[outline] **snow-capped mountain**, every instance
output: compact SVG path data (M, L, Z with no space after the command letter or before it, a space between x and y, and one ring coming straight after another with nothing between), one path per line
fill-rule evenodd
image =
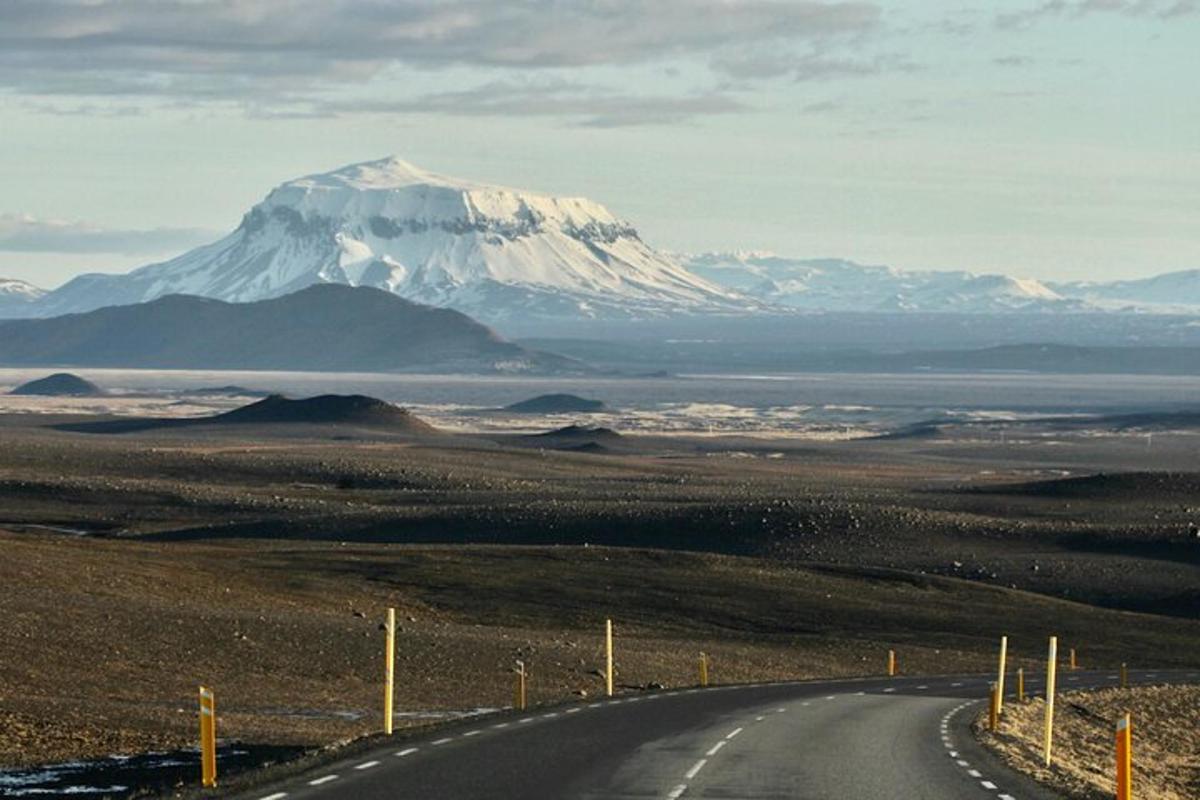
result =
M1083 300L1065 297L1039 281L996 274L979 275L961 271L907 271L885 266L872 266L839 259L790 259L763 252L715 253L682 257L682 263L690 271L710 281L773 305L812 311L903 311L981 313L1046 310L1086 310L1088 304Z
M1094 282L1078 282L1051 284L1054 290L1064 296L1073 297L1104 309L1194 313L1200 312L1200 270L1185 270L1162 274L1144 279L1116 281L1104 283Z
M682 312L745 311L757 303L690 273L673 260L642 242L634 228L599 204L583 198L555 197L450 178L427 172L393 157L284 182L245 215L239 227L225 238L172 259L121 275L85 275L74 279L39 304L43 316L145 301L169 294L189 294L240 302L276 297L322 282L381 288L416 302L449 307L492 322L519 316L578 318L654 316Z
M34 304L45 295L45 291L33 285L21 280L0 278L0 318L9 317L27 316L33 312Z

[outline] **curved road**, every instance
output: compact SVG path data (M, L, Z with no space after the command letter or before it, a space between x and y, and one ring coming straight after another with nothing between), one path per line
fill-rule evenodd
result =
M723 687L642 693L443 726L425 736L400 739L342 760L325 763L270 788L243 795L248 800L303 800L351 797L355 800L598 800L704 798L839 800L1018 798L1052 798L1057 796L1009 769L975 743L966 726L986 694L989 677L944 677L875 679ZM1060 672L1059 690L1116 685L1115 672ZM1130 672L1131 682L1196 682L1200 672L1164 671ZM1030 695L1040 691L1041 680L1026 681Z

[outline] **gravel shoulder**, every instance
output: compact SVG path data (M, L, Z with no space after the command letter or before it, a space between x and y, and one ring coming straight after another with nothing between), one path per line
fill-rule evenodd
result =
M1114 736L1116 721L1127 712L1133 714L1134 796L1156 800L1192 800L1200 796L1200 686L1151 686L1061 693L1057 699L1052 766L1046 769L1041 756L1045 702L1039 698L1025 704L1007 703L999 732L993 734L976 725L981 740L1014 768L1031 775L1071 800L1110 800L1115 794L1115 763Z

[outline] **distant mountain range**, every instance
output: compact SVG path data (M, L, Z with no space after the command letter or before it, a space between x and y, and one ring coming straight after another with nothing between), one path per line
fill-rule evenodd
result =
M21 282L0 280L0 317L47 317L148 301L176 293L242 303L279 297L313 285L330 284L377 288L418 303L456 309L488 323L509 325L539 320L588 321L672 319L682 316L754 316L810 312L952 313L1073 312L1125 311L1200 314L1200 270L1180 271L1142 280L1058 283L961 271L914 271L834 259L792 259L765 253L712 253L688 256L667 254L644 243L634 227L591 199L545 195L433 174L393 157L296 179L278 186L245 214L238 228L217 242L123 275L85 274L48 293Z
M146 302L51 318L0 321L0 365L57 365L137 368L386 371L412 370L527 373L579 372L584 366L569 359L524 348L501 338L493 330L456 311L418 305L381 290L322 284L276 299L236 304L205 298L173 295Z
M772 306L820 312L890 312L965 313L1134 311L1191 314L1200 313L1200 270L1179 271L1145 279L1104 283L1090 282L1053 283L998 274L978 274L962 271L908 271L885 266L872 266L839 259L790 259L767 253L710 253L679 258L685 268L709 281Z

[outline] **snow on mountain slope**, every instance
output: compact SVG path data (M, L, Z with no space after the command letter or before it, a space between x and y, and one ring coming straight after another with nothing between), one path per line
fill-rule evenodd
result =
M578 317L638 317L684 312L750 311L758 305L737 293L699 278L641 241L635 229L602 206L584 198L554 197L449 178L424 171L393 157L302 178L282 184L246 214L237 230L219 241L125 275L84 275L70 282L38 304L43 315L83 311L109 305L139 302L175 292L241 302L279 296L319 282L382 288L416 302L451 307L491 322L515 316Z
M769 303L804 310L837 311L909 311L979 313L983 312L1053 310L1085 310L1084 301L1065 298L1037 280L1012 278L1004 275L980 275L959 271L906 271L884 266L869 266L839 259L789 259L762 252L741 253L712 253L682 258L685 267L705 279Z
M1116 281L1104 283L1094 282L1079 282L1052 284L1053 289L1060 294L1108 309L1192 313L1200 312L1200 270L1185 270L1162 274L1144 279Z
M21 280L0 278L0 318L7 317L27 316L33 312L34 303L46 294L44 290Z

